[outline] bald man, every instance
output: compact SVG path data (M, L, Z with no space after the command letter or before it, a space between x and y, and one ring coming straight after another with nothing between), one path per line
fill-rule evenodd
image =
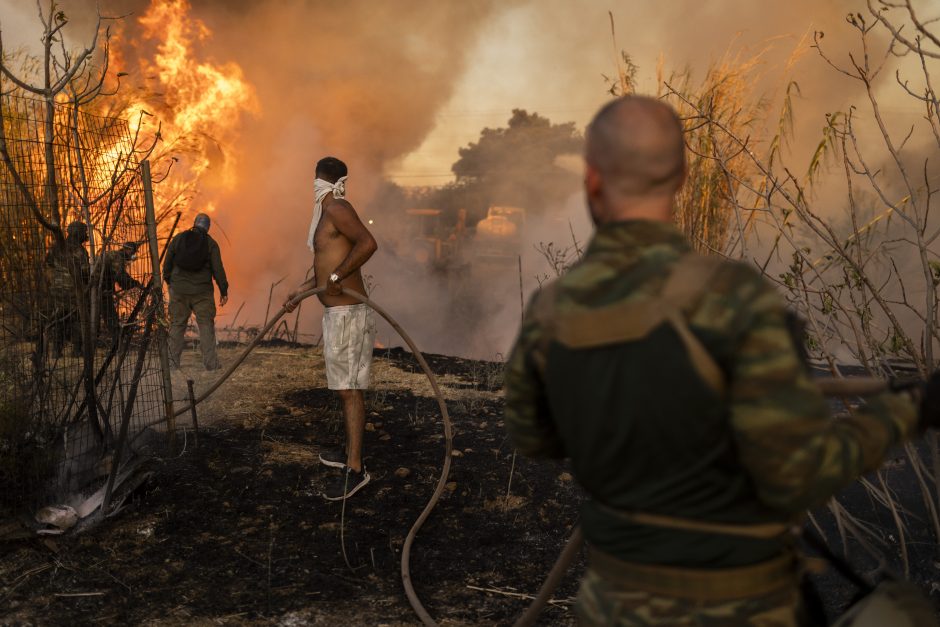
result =
M683 128L670 107L651 98L625 97L603 107L588 128L584 187L597 233L579 263L532 298L506 371L506 427L520 453L535 457L570 458L575 476L588 494L580 523L591 551L576 607L582 625L809 625L798 590L797 564L787 542L786 529L806 508L820 504L860 474L879 466L888 449L918 431L915 401L906 394L878 395L851 417L830 421L828 406L799 357L787 327L784 301L751 265L696 254L672 222L675 195L685 178Z

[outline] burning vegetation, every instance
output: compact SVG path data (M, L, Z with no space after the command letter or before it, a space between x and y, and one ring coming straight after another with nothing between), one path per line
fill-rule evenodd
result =
M129 121L133 133L145 139L157 140L155 153L151 157L158 169L168 172L166 178L157 189L159 216L182 210L186 222L201 211L214 212L220 195L232 190L238 182L237 145L241 124L245 116L257 115L260 111L257 97L239 65L233 62L214 63L204 59L202 46L212 38L212 33L202 21L191 15L192 8L188 0L174 0L169 2L153 2L133 25L122 25L112 45L117 54L113 66L126 84L119 94L117 103L108 103L111 113Z

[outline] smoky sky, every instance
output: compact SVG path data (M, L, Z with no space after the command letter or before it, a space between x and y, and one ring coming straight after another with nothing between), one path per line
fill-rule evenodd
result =
M280 294L301 280L312 259L304 244L312 207L313 166L320 157L333 154L349 163L348 197L365 219L380 219L386 210L380 193L382 173L432 137L454 137L453 153L432 154L434 170L446 172L457 157L456 146L474 140L482 126L504 124L514 107L553 108L552 123L573 120L581 127L608 97L602 74L613 74L615 53L607 12L613 11L618 48L628 52L639 67L639 88L654 92L657 61L661 54L667 70L689 68L697 76L730 49L763 56L754 87L776 106L787 80L797 80L796 115L788 156L801 171L820 137L827 112L845 110L863 96L859 85L832 71L803 38L823 30L825 47L839 63L858 46L844 19L848 11L865 11L864 2L833 0L758 3L746 0L640 3L551 0L436 2L431 0L322 2L291 0L192 0L192 17L203 21L212 34L196 47L201 59L220 64L237 62L258 98L258 113L241 117L236 138L220 148L236 162L236 185L230 189L208 187L194 200L193 213L213 200L234 303L247 302L241 318L261 322L271 283L285 277ZM397 301L408 312L405 327L419 329L418 340L446 350L490 357L505 350L518 325L518 281L499 281L503 292L486 296L505 304L484 308L491 325L463 344L451 340L440 304L447 292L396 272L394 267L376 261L365 269L376 276L376 298ZM571 241L571 229L583 245L591 229L576 185L567 204L553 209L551 219L529 224L529 238L522 251L524 293L536 289L535 275L546 271L532 247L540 241ZM130 63L153 52L153 42L140 41L136 19L150 6L148 0L109 0L100 2L102 14L124 17L121 53ZM4 34L20 41L36 10L21 0L0 0ZM93 23L95 1L63 0L60 4L78 33ZM885 72L875 87L884 93L891 123L899 128L907 122L892 88L893 72ZM448 118L439 114L445 109L494 110L492 118ZM310 328L317 328L316 307L306 308ZM802 54L791 69L786 62L802 43ZM835 211L840 191L831 191ZM874 44L883 44L885 38L873 35Z

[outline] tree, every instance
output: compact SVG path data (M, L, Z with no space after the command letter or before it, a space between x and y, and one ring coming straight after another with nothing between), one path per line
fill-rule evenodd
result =
M583 138L573 122L554 124L547 118L515 108L506 128L483 128L479 140L459 149L459 158L451 168L457 178L455 183L443 188L434 200L435 204L448 211L466 208L472 221L483 217L489 205L506 205L521 206L532 212L541 212L562 202L578 186L579 176L558 165L558 157L581 151Z

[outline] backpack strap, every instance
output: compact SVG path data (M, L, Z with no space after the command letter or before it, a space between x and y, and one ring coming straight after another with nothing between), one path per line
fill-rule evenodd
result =
M699 375L711 389L719 395L723 395L727 388L724 374L717 363L702 343L691 331L683 316L676 310L671 310L666 318L684 344L690 360Z
M626 301L594 309L585 309L557 315L555 311L556 288L554 283L544 288L545 293L536 301L538 311L533 311L545 330L546 343L555 340L569 348L591 348L639 340L645 337L664 322L670 324L684 345L693 366L705 383L721 396L726 388L725 377L717 363L697 337L690 330L683 312L700 300L721 263L720 259L691 252L682 256L674 265L660 293L656 296L637 301Z
M726 390L725 376L718 364L698 338L692 333L682 312L696 303L701 299L713 276L720 266L721 262L719 258L691 252L681 257L676 263L659 297L666 303L666 318L684 344L691 362L702 379L719 395L723 395Z

